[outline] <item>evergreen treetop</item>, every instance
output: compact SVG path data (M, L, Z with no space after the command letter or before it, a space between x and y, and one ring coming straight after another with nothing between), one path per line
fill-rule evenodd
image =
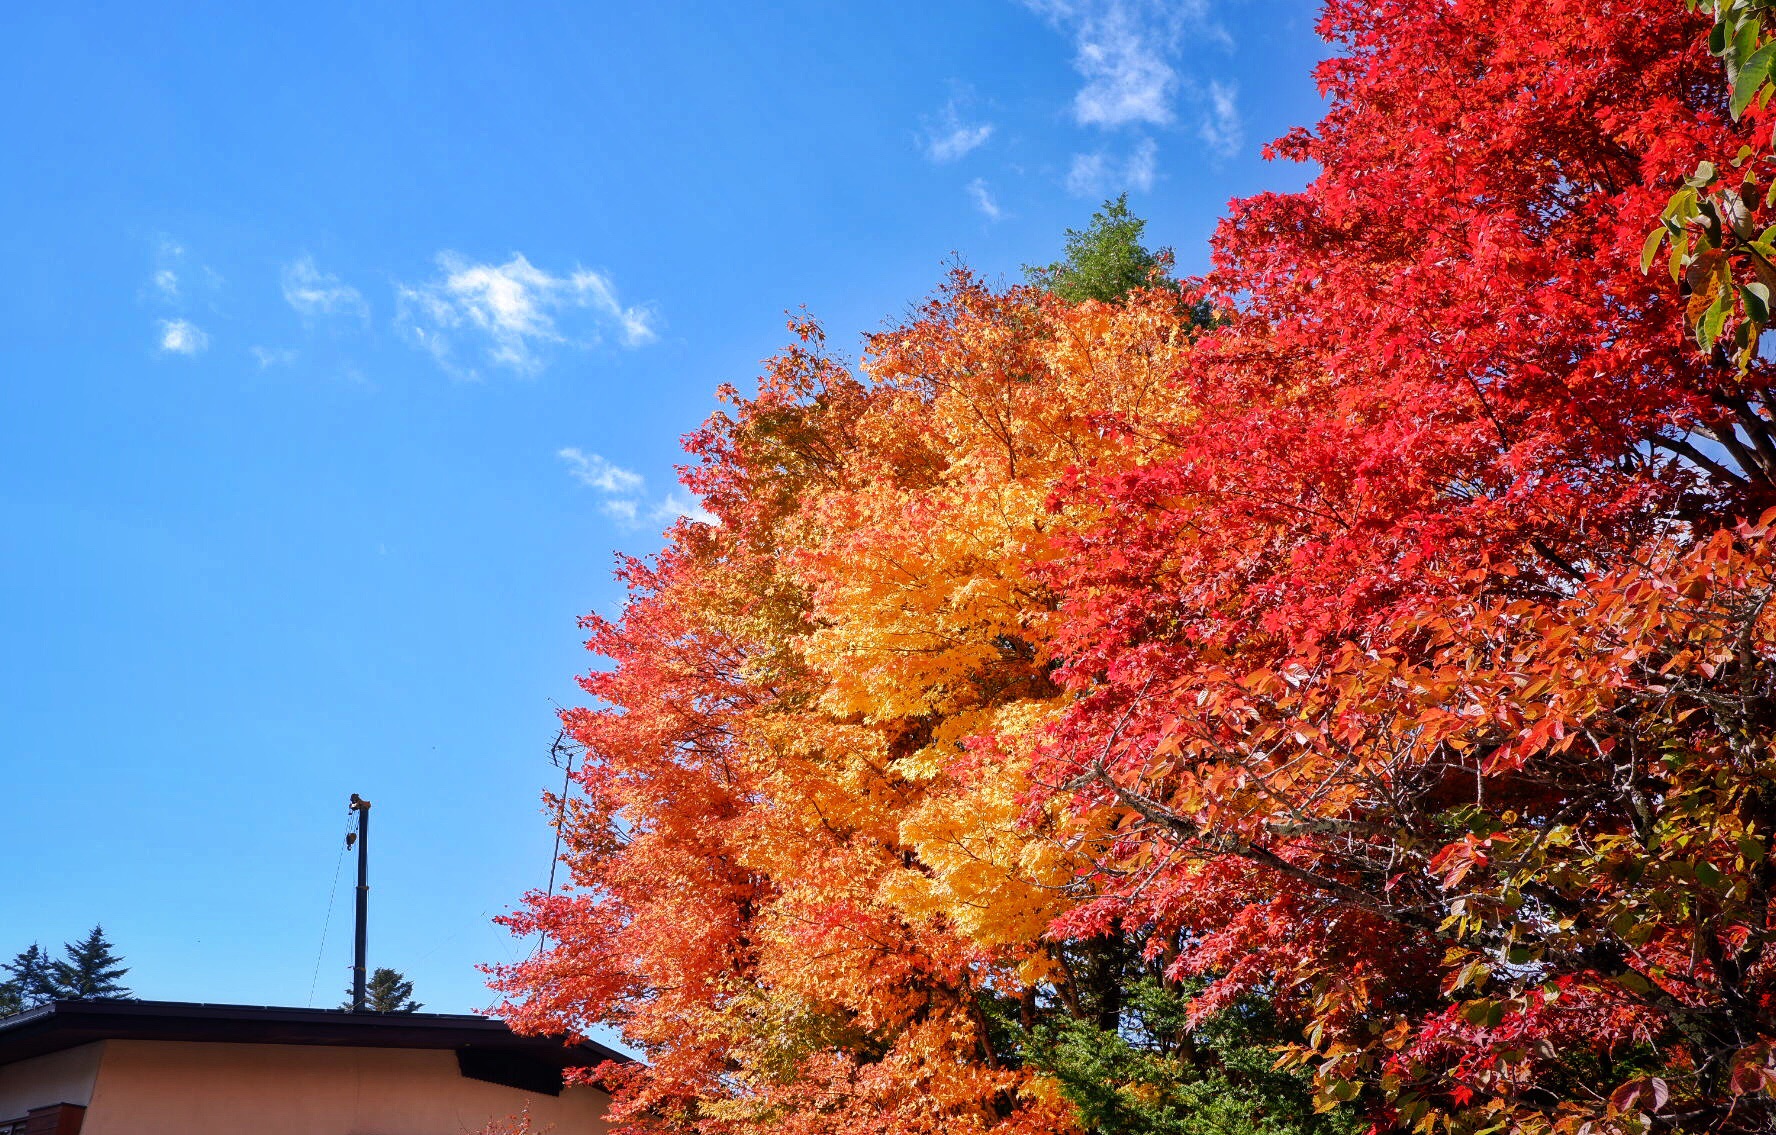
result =
M1026 266L1025 271L1030 280L1071 303L1092 299L1113 303L1135 289L1167 283L1174 258L1169 249L1150 250L1141 243L1146 221L1132 214L1126 193L1106 202L1084 230L1066 230L1063 258L1045 267Z
M384 1013L411 1013L417 1011L424 1006L412 998L413 984L398 971L388 967L378 967L372 973L366 984L365 1011ZM351 992L348 988L346 1001L340 1006L344 1009L352 1009Z
M133 994L120 980L128 971L105 936L101 925L95 925L88 935L76 943L64 943L64 959L53 962L49 968L54 998L79 1000L132 998Z
M36 942L0 966L7 976L0 984L0 1016L10 1015L53 1000L128 999L134 995L119 980L128 972L106 937L101 926L97 925L78 942L64 944L64 958L54 960Z
M0 984L0 1015L9 1015L32 1007L56 996L49 960L39 944L34 943L9 961L0 965L10 976Z

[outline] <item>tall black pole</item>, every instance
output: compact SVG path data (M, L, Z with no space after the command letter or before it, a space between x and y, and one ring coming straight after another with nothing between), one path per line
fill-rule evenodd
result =
M363 1012L366 1006L367 897L369 888L367 881L367 829L371 803L353 792L349 809L355 811L358 817L356 842L358 851L353 975L352 1012Z

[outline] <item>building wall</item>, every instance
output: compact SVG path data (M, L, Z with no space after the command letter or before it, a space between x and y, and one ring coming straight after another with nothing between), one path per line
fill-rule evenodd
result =
M567 1088L559 1097L528 1094L517 1089L461 1077L451 1051L149 1041L109 1041L86 1114L81 1135L191 1135L195 1133L262 1135L460 1135L479 1131L491 1121L514 1118L527 1106L533 1129L561 1135L604 1135L603 1114L609 1097L594 1087Z
M91 1098L105 1042L97 1042L0 1066L0 1120L23 1117L31 1109L64 1103L86 1106Z

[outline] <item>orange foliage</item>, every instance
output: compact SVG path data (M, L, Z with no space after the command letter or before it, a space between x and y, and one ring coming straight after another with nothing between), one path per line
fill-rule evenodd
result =
M775 360L758 393L692 439L705 463L690 478L721 525L682 524L658 564L626 563L633 598L619 622L588 618L592 649L616 662L584 683L605 708L570 712L567 724L591 755L565 824L574 891L532 900L513 928L549 932L550 949L501 976L515 1025L540 1029L618 1019L652 1066L621 1072L624 1116L707 1130L1054 1130L1066 1112L995 1050L978 1002L983 989L1026 990L1056 969L1042 936L1084 862L1023 826L1032 743L1061 703L1050 642L1058 597L1038 577L1057 533L1099 519L1093 511L1053 507L1051 486L1080 471L1145 461L1182 411L1171 379L1194 330L1176 289L1155 288L1122 305L1066 305L1030 287L995 294L960 271L912 323L872 340L865 385L823 354L817 327L798 326L802 343ZM988 755L968 740L992 735L1007 741Z

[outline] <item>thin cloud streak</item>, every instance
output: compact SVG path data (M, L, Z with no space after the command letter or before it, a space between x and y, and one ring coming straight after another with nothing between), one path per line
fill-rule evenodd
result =
M599 511L627 529L639 528L644 512L648 520L661 524L672 524L682 517L703 523L718 524L718 520L690 493L674 490L651 506L644 505L645 481L641 475L616 465L600 455L572 447L564 447L555 454L564 463L570 476L584 486L600 493Z
M610 494L629 494L641 492L645 480L638 474L613 464L599 454L586 452L574 447L565 447L557 451L557 456L565 462L571 476L585 486Z
M682 518L699 523L720 526L720 519L706 509L699 500L687 492L674 490L653 510L652 517L657 523L670 524Z
M1239 149L1243 141L1243 125L1237 104L1237 84L1210 81L1203 95L1205 106L1197 134L1214 154L1223 158L1232 157Z
M944 164L956 161L983 145L991 138L995 128L991 122L973 123L964 120L958 99L952 98L936 118L925 122L925 153L933 163Z
M523 255L516 253L504 264L476 263L448 250L437 255L439 275L425 284L396 286L397 326L417 345L430 353L446 370L463 377L477 377L475 366L462 360L461 344L466 340L478 344L480 356L490 364L522 374L535 374L545 366L552 347L594 347L610 331L625 347L639 347L657 339L657 316L650 307L622 304L609 277L583 268L561 276L536 267Z
M1158 144L1153 138L1144 138L1126 160L1119 160L1102 151L1074 155L1065 183L1068 192L1078 197L1095 197L1129 188L1144 193L1152 188L1157 178Z
M277 366L292 366L298 358L298 352L292 348L270 348L262 346L253 346L249 350L262 370Z
M976 177L966 188L969 195L978 210L991 221L998 221L1004 216L1001 208L984 180Z
M317 268L311 256L304 254L282 270L282 294L287 303L303 317L339 315L354 315L367 320L370 313L369 305L357 289L342 282L336 275L322 272Z

